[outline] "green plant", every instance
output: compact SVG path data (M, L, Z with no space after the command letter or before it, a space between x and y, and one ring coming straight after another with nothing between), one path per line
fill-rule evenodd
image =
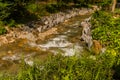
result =
M9 27L15 27L15 20L11 19L11 21L10 19L8 23L7 23Z
M4 25L2 21L0 21L0 35L6 33L6 28L5 30Z
M33 66L30 66L24 63L24 61L21 62L23 62L21 66L21 68L17 76L8 76L9 80L15 79L20 80L89 80L110 80L114 78L112 77L114 73L111 72L115 69L113 69L113 66L116 66L116 62L118 65L118 61L120 63L118 60L118 59L120 60L119 56L118 58L115 51L113 50L107 50L105 54L100 55L96 56L90 55L81 55L81 57L71 56L73 57L65 57L60 55L52 56L46 60L47 61L41 63L35 62ZM7 80L6 78L2 80Z
M58 12L56 4L50 4L46 6L46 10L51 13L55 13Z
M110 48L114 48L114 49L119 51L120 47L119 48L120 44L120 36L119 38L120 32L119 33L120 27L120 22L119 24L120 19L118 18L115 19L111 16L113 15L107 12L99 11L97 12L92 16L94 17L92 21L93 28L92 33L93 38L99 40L101 40L102 44L103 44Z
M26 7L29 11L33 13L33 12L37 12L38 10L38 5L36 4L31 4L31 3L26 6Z
M114 10L116 11L113 13L118 14L120 15L120 9L118 8Z
M102 11L99 11L93 14L93 19L91 20L93 27L92 34L93 38L101 41L103 45L104 45L108 48L107 53L111 54L110 58L111 56L112 57L116 56L115 59L113 58L110 59L113 59L111 63L112 66L113 64L113 67L112 68L114 73L113 78L115 79L119 79L120 77L119 78L120 74L119 75L120 67L119 69L120 65L120 36L119 38L120 32L119 33L120 29L120 25L119 21L120 23L120 18L113 18L111 13L106 12Z
M7 3L3 3L2 0L0 0L0 21L3 20L5 20L10 14L9 10L10 10L9 6L11 5Z

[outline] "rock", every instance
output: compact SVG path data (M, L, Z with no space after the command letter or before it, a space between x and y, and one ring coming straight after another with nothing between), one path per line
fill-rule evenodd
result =
M100 54L102 51L102 46L99 41L95 40L93 40L93 44L92 49L93 53L96 55Z
M87 45L89 50L90 50L93 44L91 33L91 29L90 31L91 26L89 22L89 20L92 18L88 18L86 19L82 22L81 23L82 29L83 27L82 33L81 40L85 41L85 42Z
M4 36L0 36L0 46L4 44L7 44L8 42L7 38Z
M86 43L89 50L90 50L93 44L92 37L91 36L83 35L81 36L81 40L85 41L85 43Z
M99 6L93 5L92 8L94 11L98 10L102 9L98 7Z
M15 39L11 37L11 38L8 39L9 42L7 43L11 43L15 42Z
M26 33L22 34L18 37L22 39L27 39L34 42L35 40L36 42L36 40L35 36L31 33Z
M81 26L83 27L82 34L83 35L91 36L91 30L90 29L91 25L89 25L89 24L85 22L81 22Z
M47 19L44 23L46 26L48 23Z
M57 28L53 28L43 33L39 33L38 36L39 38L37 39L44 40L45 38L45 37L49 36L49 35L57 33Z
M90 21L91 17L90 17L86 19L82 22L81 23L82 28L83 27L81 39L86 42L84 43L87 43L89 51L90 50L92 49L92 52L96 55L101 54L99 53L104 53L106 49L104 48L102 48L102 46L99 41L95 40L92 40L91 32L90 27L91 29L91 25L89 21Z
M81 9L66 10L65 12L61 12L54 14L50 16L47 16L43 17L40 19L34 22L34 21L28 24L28 26L36 27L40 33L40 30L42 32L47 30L47 29L52 27L62 22L63 22L68 19L75 16L81 14L79 15L83 15L87 13L91 13L88 11L91 9L82 8L84 9L79 10ZM42 28L38 28L41 27L42 26Z
M12 55L13 55L11 50L10 49L7 53L11 56Z
M24 60L26 64L30 65L28 66L33 66L34 62L33 61L28 59L29 58L25 58Z
M42 26L41 26L37 28L38 33L39 32L42 32Z

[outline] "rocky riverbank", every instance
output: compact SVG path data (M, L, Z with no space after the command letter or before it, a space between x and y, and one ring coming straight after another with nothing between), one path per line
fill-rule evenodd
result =
M92 34L91 29L92 26L90 22L91 18L90 16L89 18L87 18L83 21L81 22L82 30L82 34L80 39L86 43L89 50L93 52L94 54L98 54L103 53L105 52L106 48L103 48L101 43L97 40L93 40L92 36L91 32Z
M3 35L0 36L0 46L4 44L6 44L11 43L16 41L16 39L27 39L29 41L36 42L38 40L45 39L45 37L55 33L57 29L58 28L54 28L54 26L60 23L68 20L69 19L78 15L83 15L93 13L94 11L93 9L83 8L79 9L77 9L67 10L63 12L58 12L60 13L53 14L50 16L45 16L38 20L30 22L26 24L21 25L17 28L8 29L8 27L6 27L7 31L8 31L7 34Z

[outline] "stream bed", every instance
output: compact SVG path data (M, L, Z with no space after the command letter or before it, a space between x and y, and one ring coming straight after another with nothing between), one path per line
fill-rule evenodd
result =
M49 55L55 55L59 53L60 53L64 56L68 56L79 55L83 53L85 49L84 48L84 43L80 41L80 37L82 33L82 27L80 26L81 22L82 21L86 18L87 18L91 15L83 15L81 16L77 16L65 21L66 22L61 23L54 27L55 28L57 28L57 32L54 34L47 36L48 37L44 39L46 40L34 42L31 41L31 42L26 39L21 39L17 40L13 43L12 43L5 45L0 46L0 71L6 70L7 71L13 71L13 72L17 70L18 69L20 65L22 57L26 63L32 66L34 58L35 59L43 60Z

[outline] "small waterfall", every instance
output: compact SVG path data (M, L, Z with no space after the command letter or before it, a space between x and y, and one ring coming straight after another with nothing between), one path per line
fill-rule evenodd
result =
M82 29L83 27L82 33L81 40L85 41L87 45L89 50L90 50L91 46L92 48L93 42L91 32L91 28L90 30L91 26L91 25L89 21L90 21L91 17L90 17L88 18L87 18L83 21L81 23Z
M98 40L94 40L92 39L91 30L91 22L90 24L91 17L90 17L88 18L87 18L83 21L81 23L82 29L83 27L82 33L81 40L85 41L85 42L87 45L88 49L94 53L94 54L98 54L103 53L106 51L106 48L101 46L103 45L101 44L100 43Z

